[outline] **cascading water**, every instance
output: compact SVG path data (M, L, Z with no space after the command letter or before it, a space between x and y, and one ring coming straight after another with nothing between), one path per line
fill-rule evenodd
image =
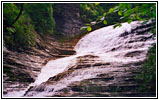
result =
M77 82L81 81L85 79L95 78L98 74L106 73L110 73L121 69L120 67L111 67L136 62L141 62L145 60L147 52L149 47L151 47L153 43L155 43L154 39L150 38L153 35L148 32L147 32L143 34L138 34L138 31L142 31L147 29L146 28L142 28L137 31L133 31L138 28L137 27L141 26L141 22L137 21L133 22L129 24L127 23L123 23L121 27L118 27L114 29L113 26L110 26L99 29L88 34L79 41L75 47L75 52L76 50L77 54L72 56L50 61L43 67L35 82L32 84L30 86L26 91L26 93L22 96L39 96L37 97L53 96L73 82ZM102 65L102 67L98 67L98 65ZM130 55L133 54L133 56Z

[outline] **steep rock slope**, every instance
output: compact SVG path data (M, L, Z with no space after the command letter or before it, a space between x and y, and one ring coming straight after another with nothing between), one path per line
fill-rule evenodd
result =
M150 28L151 28L151 24L141 25L141 22L135 21L130 24L126 23L122 23L122 27L118 27L113 30L113 26L105 27L90 33L84 37L79 41L75 47L77 54L73 56L67 57L61 59L50 61L47 64L42 70L34 84L28 88L28 89L23 96L36 97L42 97L71 96L75 97L78 96L85 97L83 96L98 97L96 96L105 97L115 97L113 96L122 97L128 97L155 96L155 93L148 93L140 92L140 93L135 90L141 85L137 83L134 79L134 75L140 72L140 69L147 56L147 52L149 47L154 43L155 43L155 39L153 37L149 32Z
M25 90L29 85L29 84L34 82L41 70L41 69L49 60L69 56L73 54L75 54L75 52L73 49L73 43L69 43L67 42L63 43L59 43L54 39L49 36L44 39L43 39L39 37L38 38L36 41L37 43L36 47L28 49L29 50L21 50L17 51L9 50L4 44L3 49L3 92L4 96L10 95L11 96L15 96L16 93L22 90Z
M69 3L64 3L66 4L60 3L55 3L53 7L54 9L54 17L56 24L55 30L57 34L60 34L70 36L76 34L78 34L82 32L80 29L84 24L84 23L81 18L80 15L80 4L74 3L75 4Z

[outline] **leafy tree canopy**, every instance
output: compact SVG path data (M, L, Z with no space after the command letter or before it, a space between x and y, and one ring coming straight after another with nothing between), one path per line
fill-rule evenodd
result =
M121 3L117 5L113 7L112 7L107 11L103 13L103 16L99 16L101 17L97 18L96 23L98 23L102 22L106 25L110 24L106 21L109 21L108 17L114 15L112 14L117 14L114 16L118 16L117 21L116 19L112 22L110 23L113 24L115 23L114 27L119 26L121 26L120 22L126 22L131 23L131 22L136 20L143 21L145 23L151 20L155 22L156 20L156 3ZM88 31L92 31L90 30L90 26L92 26L92 24L86 25L89 26L89 29L87 28ZM155 35L155 25L153 29L154 30L152 30Z

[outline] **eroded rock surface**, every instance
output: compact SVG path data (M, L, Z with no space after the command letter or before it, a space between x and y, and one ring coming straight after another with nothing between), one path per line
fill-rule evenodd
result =
M24 90L32 83L36 80L37 76L41 71L41 68L50 60L68 56L75 54L75 52L73 49L73 43L66 43L60 44L55 41L55 39L48 37L47 36L47 41L44 40L40 38L38 38L37 42L37 46L28 50L22 50L18 52L19 51L12 51L7 49L5 45L3 48L3 92L4 96L20 96L22 95L16 92L18 92Z
M73 56L63 58L58 60L50 61L42 70L35 83L39 83L32 86L26 91L24 96L29 97L33 97L31 96L38 97L69 97L67 96L74 97L116 97L138 97L147 96L145 97L152 96L150 97L157 95L154 93L150 93L138 92L136 91L140 84L138 84L134 77L136 73L140 73L140 69L146 58L148 49L155 41L151 34L148 31L146 27L150 27L149 25L145 25L145 27L141 27L141 22L135 21L130 24L124 23L119 29L119 27L115 29L111 26L106 27L95 31L89 34L84 37L76 44L75 49L77 54ZM41 79L45 77L46 81ZM137 34L139 30L141 34ZM48 73L47 75L45 72L46 70Z

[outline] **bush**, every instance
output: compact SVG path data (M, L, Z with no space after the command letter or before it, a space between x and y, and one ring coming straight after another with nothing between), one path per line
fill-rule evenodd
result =
M156 90L156 44L154 44L152 48L151 47L148 53L148 58L145 62L145 63L142 67L142 71L139 75L138 73L135 78L136 78L139 83L141 83L141 86L139 87L139 91L150 92L155 92Z
M20 20L16 22L13 26L15 27L16 33L14 36L14 40L17 45L18 43L18 46L24 46L22 47L26 48L30 46L34 46L35 45L35 41L36 37L33 25L31 24L31 20L28 15L24 15L19 19Z
M84 21L88 23L92 22L93 21L97 21L95 20L100 19L102 18L104 13L109 10L109 8L116 6L118 4L113 3L115 4L103 3L82 3L81 5L80 3L81 16ZM110 16L111 17L107 16L107 21L110 21L107 23L111 23L112 25L112 22L115 22L113 21L119 19L119 15L118 17L117 14L112 15Z
M15 4L11 3L4 3L3 6L3 18L4 26L7 26L11 24L17 16L19 12L19 10Z
M55 26L55 22L53 18L53 11L52 4L38 3L39 4L33 3L31 4L26 4L24 7L24 8L29 15L33 22L32 22L35 27L35 29L40 35L45 34L53 34L53 31Z
M28 48L30 46L34 46L35 44L36 34L35 36L34 26L30 23L32 22L30 18L25 12L24 10L22 14L19 18L12 26L8 27L5 29L4 30L4 38L5 42L9 47L13 49L22 48ZM3 22L4 20L4 26L7 26L11 24L15 19L18 15L20 10L16 5L17 4L9 3L4 3L3 13L4 17Z
M98 4L92 3L87 3L89 4L85 3L81 3L83 4L80 4L81 16L84 21L89 23L96 20L98 16L101 16L104 12L104 11L103 7Z

